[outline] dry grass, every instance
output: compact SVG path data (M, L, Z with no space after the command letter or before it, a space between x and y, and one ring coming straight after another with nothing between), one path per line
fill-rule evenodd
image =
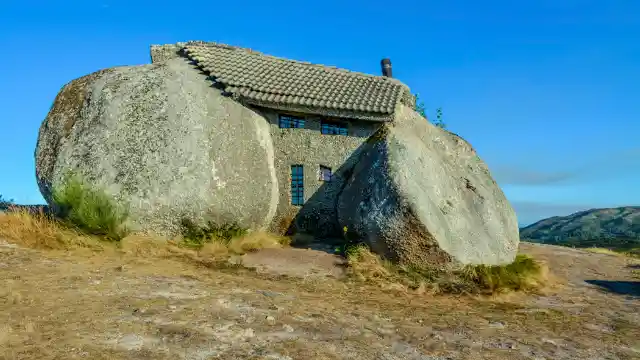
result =
M640 258L640 249L620 250L616 250L605 248L591 247L589 248L584 248L583 250L594 253L611 255L618 256L622 256L634 258Z
M268 248L278 248L289 245L291 241L290 237L277 236L263 232L250 232L233 238L210 236L202 239L185 241L182 237L169 239L156 236L132 234L127 236L118 242L101 241L101 237L84 234L42 213L32 214L24 210L19 210L0 214L0 237L5 237L22 246L32 248L67 250L77 248L84 248L96 251L113 251L142 258L179 258L206 264L210 267L224 264L234 257L253 251ZM399 266L381 259L363 246L351 247L347 252L348 264L348 273L357 280L377 285L383 288L404 291L443 293L501 293L511 291L531 291L541 288L546 281L548 272L545 265L523 255L519 255L514 263L506 266L468 266L457 272L446 272L420 268Z
M32 214L25 210L21 209L0 214L0 238L10 239L12 243L26 248L56 250L69 250L82 248L97 251L112 251L141 258L161 258L174 257L194 259L225 260L231 256L243 254L265 248L278 248L289 244L290 239L286 237L273 235L265 232L253 232L233 238L229 241L216 238L210 239L197 248L186 246L181 237L169 238L151 235L131 234L117 242L109 241L104 241L102 237L83 233L62 223L43 213Z
M492 294L516 291L540 291L549 283L549 273L547 265L526 255L517 255L513 263L501 266L466 266L460 270L446 271L433 269L399 266L391 263L370 252L368 248L360 245L347 250L347 256L350 274L358 280L388 288L398 288L415 290L419 292L428 291L434 293L479 293Z
M627 315L635 309L630 304L591 289L587 295L573 293L561 294L548 301L557 301L557 309L547 308L521 294L511 294L513 301L419 294L428 291L427 279L438 274L396 267L363 250L353 253L349 270L357 278L372 285L326 279L316 285L292 278L274 278L244 271L224 271L212 265L237 255L260 248L281 246L287 239L256 232L224 242L211 241L196 249L183 246L180 239L164 239L152 236L130 235L118 242L105 242L96 237L81 234L45 217L18 212L0 215L0 237L22 246L46 251L28 251L20 248L0 247L0 293L0 359L167 359L212 357L206 352L211 346L224 359L271 358L266 351L293 359L333 359L354 358L418 358L412 354L395 352L399 343L422 354L468 360L474 359L519 360L532 359L522 348L528 347L548 359L586 359L601 355L612 358L631 359L629 348L635 345L640 334ZM557 267L570 268L582 273L593 266L579 263L580 258L568 256ZM468 275L492 280L496 269L484 269ZM509 273L533 268L525 256ZM577 302L586 304L578 312L568 312ZM513 349L499 347L506 342L516 343L519 348ZM380 291L379 285L402 292ZM137 348L137 338L149 340ZM554 348L544 339L550 339L560 345ZM575 297L589 295L588 303ZM617 268L606 272L618 277ZM548 255L561 259L549 249ZM499 280L506 277L497 270Z
M509 264L500 266L488 266L482 265L472 266L468 266L463 269L462 278L475 284L491 293L514 291L535 291L543 288L549 283L549 271L548 267L545 263L538 261L527 255L522 254L518 254L513 262Z
M61 250L82 247L100 249L105 246L98 237L85 235L74 229L65 226L60 222L41 212L36 214L32 214L23 209L15 210L10 210L12 211L0 213L0 238L5 238L10 239L18 245L30 248L49 249Z

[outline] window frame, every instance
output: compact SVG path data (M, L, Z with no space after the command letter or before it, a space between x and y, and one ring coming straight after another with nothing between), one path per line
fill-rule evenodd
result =
M302 206L304 203L304 166L301 164L291 164L290 180L291 192L290 190L291 201L291 205L296 206Z
M278 114L278 125L280 129L293 129L295 128L304 129L305 127L306 118L302 116L298 116L287 114Z
M349 125L347 122L339 121L328 119L321 119L320 129L321 135L334 135L349 136ZM327 130L325 133L325 127Z

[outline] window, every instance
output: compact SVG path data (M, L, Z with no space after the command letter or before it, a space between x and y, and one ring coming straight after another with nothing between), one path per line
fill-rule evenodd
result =
M330 167L328 167L320 165L319 170L319 180L322 181L331 181L332 177L332 171Z
M295 117L287 115L280 115L279 118L279 127L282 128L304 128L305 122L304 118Z
M322 121L321 124L321 133L325 135L348 135L348 129L346 124L342 123L326 121Z
M291 205L303 205L304 201L304 182L303 165L291 165Z

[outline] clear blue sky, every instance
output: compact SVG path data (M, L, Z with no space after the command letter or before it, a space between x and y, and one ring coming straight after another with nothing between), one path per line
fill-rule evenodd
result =
M423 1L415 0L378 1L364 0L310 2L298 1L162 1L86 0L82 1L0 1L0 111L0 193L21 203L43 203L35 181L33 154L39 127L61 86L75 78L107 67L150 63L149 45L191 40L215 41L251 48L277 56L337 66L377 74L381 57L391 57L395 75L423 97L431 117L440 105L450 129L469 140L484 159L516 209L522 225L546 217L594 207L640 205L640 0Z

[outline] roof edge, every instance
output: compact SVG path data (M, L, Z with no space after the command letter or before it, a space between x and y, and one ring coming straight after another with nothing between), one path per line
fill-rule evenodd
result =
M375 122L393 122L395 117L395 112L387 114L360 112L345 110L311 107L296 105L276 103L251 99L240 96L234 97L240 102L245 104L252 105L274 110L297 112L313 115L319 115L329 117L341 118L347 120L352 119L359 120L363 120Z
M190 41L183 43L175 43L178 44L184 44L183 48L191 45L196 46L205 46L216 47L231 50L242 51L278 60L295 63L307 66L318 67L336 71L345 72L362 76L386 79L388 81L396 81L404 85L402 82L397 79L361 72L351 70L333 65L328 65L309 62L271 55L249 48L235 46L222 43L199 41Z
M380 75L376 75L342 68L332 65L327 65L314 63L276 56L271 55L249 48L235 46L222 43L201 41L202 40L191 40L193 41L180 42L165 44L154 44L150 45L151 61L153 63L164 61L172 58L183 57L191 58L189 55L183 52L186 47L190 45L203 46L210 46L223 48L233 50L244 51L262 56L289 62L297 63L307 66L319 67L332 70L354 74L368 77L381 78L402 86L410 93L410 89L408 85L396 78L391 78Z
M397 78L392 78L383 76L364 73L336 67L289 59L266 54L252 49L213 42L197 41L188 41L165 44L154 44L150 45L151 62L156 63L175 58L180 58L194 61L196 66L204 71L200 63L190 56L187 49L188 46L208 46L246 52L283 61L296 63L308 66L318 67L335 71L344 72L359 76L371 77L391 82L401 87L401 92L396 103L396 109L399 104L403 104L415 109L415 96L412 95L409 86ZM395 111L388 113L383 113L363 112L352 110L347 110L333 109L321 107L311 107L299 105L276 103L246 98L238 94L235 97L245 103L277 110L303 112L311 114L343 118L355 119L380 122L393 122L395 115ZM220 83L224 87L228 86L224 83Z

